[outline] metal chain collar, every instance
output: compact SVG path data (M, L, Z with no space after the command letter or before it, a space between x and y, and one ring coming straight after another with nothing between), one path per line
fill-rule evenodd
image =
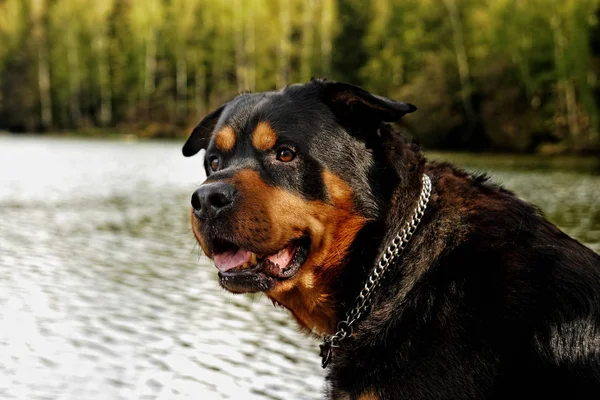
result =
M357 321L368 311L371 304L373 294L378 287L384 274L390 265L399 255L405 248L414 233L424 214L430 197L432 187L430 178L425 174L423 176L423 185L418 205L411 218L394 238L383 254L377 265L371 273L356 299L356 306L347 312L344 320L339 322L337 326L337 331L335 334L326 336L320 346L321 350L320 356L322 357L322 367L325 369L331 360L333 349L340 346L340 342L352 334L352 325Z

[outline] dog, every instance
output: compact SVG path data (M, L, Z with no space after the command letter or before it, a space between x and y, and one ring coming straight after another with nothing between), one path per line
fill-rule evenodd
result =
M417 107L382 97L350 84L318 79L278 91L241 94L206 116L193 130L182 150L187 157L205 149L206 180L192 195L191 221L193 233L205 254L216 263L220 286L233 293L262 292L276 304L287 309L305 332L325 339L321 348L323 366L328 368L326 395L329 399L600 399L600 256L559 230L537 209L482 175L474 175L443 162L427 163L419 147L397 132L392 124Z

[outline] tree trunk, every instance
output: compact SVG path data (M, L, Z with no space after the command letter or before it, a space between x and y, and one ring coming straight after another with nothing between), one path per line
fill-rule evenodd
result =
M230 27L231 22L225 12L227 7L226 0L220 0L219 5L218 12L215 18L215 31L216 35L211 44L214 50L213 54L211 58L212 64L210 68L211 74L211 80L214 84L210 91L209 102L209 106L214 106L223 102L227 94L228 88L226 65L225 58L231 56L227 53L227 40L225 32Z
M50 71L49 66L46 45L45 47L45 42L42 38L38 44L38 78L40 95L41 115L42 126L45 128L51 127L53 122L52 108L51 91Z
M312 70L312 54L314 37L313 22L313 13L315 4L315 0L305 0L303 4L302 40L300 73L302 81L307 81L311 78Z
M157 50L156 47L156 34L154 28L150 28L148 34L146 41L146 49L145 72L145 87L144 85L145 96L148 97L154 92L155 88L156 55Z
M245 15L245 27L246 47L247 79L248 79L247 86L247 90L254 91L256 88L256 35L255 18L252 14L252 9L248 9Z
M187 87L187 63L184 56L184 51L180 50L177 54L176 69L176 116L178 119L181 115L185 115L187 111L186 108L186 101L187 95L186 91Z
M107 58L106 40L101 31L95 42L98 61L98 77L100 88L100 110L99 119L100 125L105 126L109 125L112 119L112 94L110 78L110 71Z
M470 74L467 54L462 31L462 25L456 5L455 0L444 0L444 3L448 11L452 28L453 40L461 84L461 97L466 115L469 122L472 125L475 121L475 113L471 101L472 89L470 79Z
M81 118L80 95L80 79L79 58L77 44L76 32L71 28L67 34L67 59L69 75L69 95L70 115L73 126L78 127Z
M289 80L290 54L290 49L291 45L290 40L290 28L291 20L289 2L286 0L279 0L279 14L281 33L277 56L278 66L278 71L276 79L276 84L279 89L286 86Z
M550 22L553 31L555 64L558 74L557 84L558 98L562 97L563 101L559 101L559 114L565 113L568 131L567 144L572 147L577 143L580 135L580 127L577 115L577 107L575 89L573 84L568 78L567 68L564 57L564 48L567 42L562 27L562 22L559 15L552 15Z
M585 140L581 141L581 128L579 123L577 102L576 97L576 93L574 85L572 81L568 80L564 82L565 96L567 111L567 117L569 129L570 139L572 147L576 147L581 144L584 144Z
M239 0L235 0L233 6L233 32L234 40L235 66L237 87L238 93L248 89L248 81L246 59L245 54L244 33L243 26L244 14L243 3Z
M334 17L334 0L323 0L321 16L321 74L326 77L331 74L333 33Z
M38 85L40 101L41 121L42 128L51 128L53 121L52 109L51 86L50 67L48 59L48 51L46 39L46 33L45 25L43 18L47 11L47 3L43 0L32 0L32 31L38 58Z
M203 115L206 110L206 74L204 65L204 61L199 52L196 56L195 81L195 103L196 113L199 115Z

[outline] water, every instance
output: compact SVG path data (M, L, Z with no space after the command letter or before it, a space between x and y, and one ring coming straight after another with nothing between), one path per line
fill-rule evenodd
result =
M189 227L188 210L190 194L202 180L200 156L187 159L180 156L180 143L144 143L0 136L0 399L74 399L322 399L323 376L318 355L318 343L301 335L285 310L275 308L262 296L232 295L218 288L215 269L200 257ZM596 251L600 251L600 170L595 159L567 159L556 163L529 157L477 157L454 154L434 154L435 158L453 159L472 169L491 169L493 177L543 209L550 218Z

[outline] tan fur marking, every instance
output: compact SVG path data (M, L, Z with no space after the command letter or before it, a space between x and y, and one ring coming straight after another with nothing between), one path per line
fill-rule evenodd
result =
M309 272L305 274L304 273L301 279L301 285L307 288L307 289L311 289L313 288L315 284L315 280L313 272Z
M266 294L272 300L290 310L300 325L307 330L321 334L334 332L336 321L335 309L332 298L333 283L339 274L346 254L357 233L366 222L365 218L356 213L353 206L351 189L342 179L329 172L324 172L323 177L331 202L309 201L286 190L270 186L264 183L256 171L246 170L237 173L232 182L240 191L244 202L236 219L240 224L240 231L248 230L248 222L259 216L264 216L265 223L253 223L254 228L267 228L264 233L257 233L253 235L259 253L268 254L276 252L292 240L307 234L311 237L311 247L309 257L295 276L277 284Z
M358 400L381 400L371 391L367 392L366 392L359 395ZM337 400L349 400L352 398L357 398L355 397L351 397L349 393L345 392L335 393Z
M264 151L271 149L275 145L277 138L277 134L273 130L268 122L260 121L253 132L252 137L252 143L255 148L259 150Z
M236 140L236 135L234 130L229 126L224 126L220 131L215 134L214 140L216 147L221 151L225 152L230 151L234 148Z

